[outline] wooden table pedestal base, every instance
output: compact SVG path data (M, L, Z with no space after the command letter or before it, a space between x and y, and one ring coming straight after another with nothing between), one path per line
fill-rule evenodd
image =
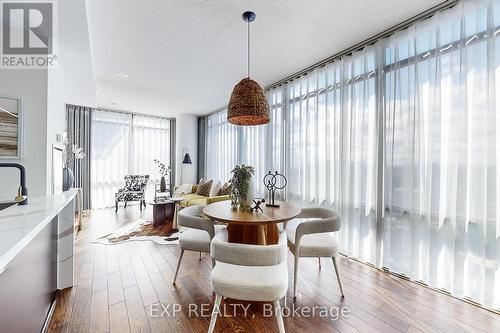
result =
M279 233L278 229L277 224L244 225L237 224L230 224L227 226L228 236L228 241L232 243L252 244L257 245L274 245L278 243L279 237Z

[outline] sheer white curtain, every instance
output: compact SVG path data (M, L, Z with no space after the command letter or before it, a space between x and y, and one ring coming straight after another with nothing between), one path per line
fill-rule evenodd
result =
M500 308L500 243L499 239L500 161L500 114L497 109L500 104L500 45L497 35L500 20L498 2L479 1L463 3L448 11L439 14L396 35L384 42L386 58L385 93L385 219L383 246L383 265L392 270L451 292L456 296L467 297L487 306Z
M150 178L145 194L147 199L151 200L154 196L155 184L159 184L161 176L158 171L157 164L153 162L156 159L168 166L170 162L170 120L165 118L151 117L140 115L133 115L133 119L132 126L133 130L132 134L133 142L132 146L131 173L136 174L148 174ZM167 185L169 182L169 177L166 177Z
M269 171L278 171L283 172L283 122L281 92L270 95L271 124L262 126L235 126L227 122L227 108L208 116L206 132L206 152L205 167L207 179L226 181L230 179L232 170L236 164L248 164L255 168L254 182L255 196L262 196L266 193L263 183L263 177Z
M288 100L286 112L287 140L286 149L287 153L286 168L290 182L287 188L287 198L303 206L327 206L339 212L343 221L350 221L341 228L340 239L344 253L375 264L377 184L377 113L375 81L375 67L376 47L371 47L349 57L315 70L301 78L288 83Z
M97 208L108 207L114 205L114 195L118 189L123 186L123 176L129 173L130 149L131 123L131 116L128 114L113 112L107 112L95 110L92 112L91 141L91 208Z
M263 178L269 171L273 172L278 171L283 174L283 152L281 148L283 144L282 140L283 128L281 90L279 90L274 94L268 94L268 103L270 107L270 123L262 126L239 126L240 143L239 154L239 163L255 166L255 173L253 177L255 196L263 197L267 192L263 182Z
M208 164L213 163L212 174L220 172L226 175L235 162L253 164L260 175L268 170L283 170L289 181L285 197L303 206L325 206L336 210L342 218L342 227L338 236L342 253L423 282L433 287L444 289L459 297L465 297L491 308L500 308L500 0L480 0L464 2L360 51L314 70L267 92L272 117L271 124L254 128L230 128L236 140L225 140L226 136L207 131L207 140L214 149L207 156ZM219 124L226 123L224 111L209 117L217 118ZM225 169L220 166L229 163Z
M264 187L262 179L268 170L266 159L268 158L267 151L267 129L268 131L267 125L263 126L240 126L241 143L239 163L243 164L252 165L255 169L255 173L253 178L254 182L254 191L255 196L262 196L264 192Z
M224 182L231 178L231 171L238 162L238 148L239 142L238 127L228 123L226 120L227 116L227 110L225 109L208 116L206 132L206 175L207 179L219 180Z
M159 182L160 176L153 159L157 159L168 165L170 161L170 146L169 119L116 112L97 110L93 112L91 146L91 171L92 209L114 206L114 195L118 189L124 186L124 176L130 174L150 175L150 180L146 189L146 200L154 198L154 184Z
M376 264L376 237L377 225L376 216L377 194L377 109L375 63L377 59L378 47L367 47L362 51L345 58L341 63L343 75L340 86L342 98L341 111L342 150L340 167L341 171L340 196L340 214L343 221L348 221L341 230L341 243L345 253L371 263Z

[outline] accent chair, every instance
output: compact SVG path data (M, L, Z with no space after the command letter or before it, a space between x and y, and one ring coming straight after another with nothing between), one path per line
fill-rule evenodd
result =
M273 302L278 323L279 332L284 333L285 331L279 299L285 298L288 286L286 233L282 232L277 245L254 245L234 243L229 243L227 229L223 229L215 235L211 245L211 256L217 262L211 273L211 285L216 297L209 327L208 332L213 332L217 318L220 313L220 306L222 298L228 298L247 301L254 301Z
M320 257L331 257L333 262L342 297L344 297L343 287L342 286L337 262L339 245L337 241L334 237L333 232L340 230L341 224L340 217L334 212L325 208L304 208L298 218L301 219L309 219L304 221L296 220L289 222L286 228L289 249L295 255L294 266L294 299L297 295L299 257L317 257L321 268Z
M117 193L115 193L115 212L119 211L118 210L118 202L124 202L124 208L126 208L128 202L139 201L140 203L140 210L142 211L143 206L146 207L144 191L149 180L149 175L126 175L124 178L125 182L125 186L123 188L119 189Z

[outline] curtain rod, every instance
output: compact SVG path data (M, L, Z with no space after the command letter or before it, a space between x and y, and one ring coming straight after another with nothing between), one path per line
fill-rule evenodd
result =
M332 55L295 73L266 86L263 90L267 91L301 76L309 72L315 68L323 66L335 60L359 50L368 45L373 44L381 39L386 38L398 31L404 30L414 23L425 20L438 12L452 7L458 4L460 0L446 0L408 19L385 30L354 45L346 49ZM207 116L216 113L228 107L225 105L203 116Z
M166 120L175 119L177 118L173 117L168 117L155 115L151 115L147 114L121 110L105 108L101 107L95 107L97 108L92 108L99 111L111 112L124 114L140 116L152 118L157 118Z

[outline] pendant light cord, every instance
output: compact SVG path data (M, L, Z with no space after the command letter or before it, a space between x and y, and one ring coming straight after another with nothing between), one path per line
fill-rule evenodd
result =
M251 21L247 20L247 77L250 78L250 22Z

